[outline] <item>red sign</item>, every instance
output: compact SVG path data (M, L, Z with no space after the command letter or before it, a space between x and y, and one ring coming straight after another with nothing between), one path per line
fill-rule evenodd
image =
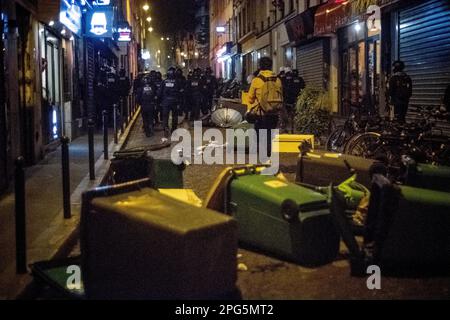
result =
M321 36L336 33L337 29L349 23L352 15L351 4L350 0L345 1L339 0L335 0L337 1L330 2L320 7L317 11L315 17L315 23L314 34L317 36Z

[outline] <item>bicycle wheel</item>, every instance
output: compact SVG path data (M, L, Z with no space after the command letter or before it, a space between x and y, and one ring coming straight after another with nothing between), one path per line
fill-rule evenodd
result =
M359 134L350 139L350 141L345 145L344 153L347 154L359 157L368 158L374 158L376 149L379 147L380 139L381 135L377 133L369 132L365 133Z
M326 144L327 151L336 152L342 152L344 149L345 144L348 140L349 138L347 133L344 128L344 126L338 126L331 134L328 138Z

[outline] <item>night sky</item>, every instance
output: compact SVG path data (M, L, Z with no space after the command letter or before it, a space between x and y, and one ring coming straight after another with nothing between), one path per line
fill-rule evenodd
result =
M154 20L154 26L156 31L161 34L165 34L169 35L181 30L193 30L194 28L195 9L194 0L156 0L151 2L151 13Z

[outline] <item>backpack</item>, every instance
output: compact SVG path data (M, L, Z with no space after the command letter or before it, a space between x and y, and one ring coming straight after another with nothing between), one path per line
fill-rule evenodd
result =
M258 102L258 109L264 113L275 113L279 111L283 108L283 97L281 88L277 87L276 83L277 81L277 77L271 77L267 78L261 75L257 76L264 82L264 84L261 89L261 98Z

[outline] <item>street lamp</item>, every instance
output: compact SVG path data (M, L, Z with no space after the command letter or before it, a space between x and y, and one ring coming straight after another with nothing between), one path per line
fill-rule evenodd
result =
M164 37L161 37L161 41L164 41Z
M152 20L152 18L151 17L147 17L146 21L149 22L153 21Z
M143 7L144 11L148 11L150 8L151 7L147 4L146 3Z
M148 30L150 33L154 31L153 27L149 27Z

